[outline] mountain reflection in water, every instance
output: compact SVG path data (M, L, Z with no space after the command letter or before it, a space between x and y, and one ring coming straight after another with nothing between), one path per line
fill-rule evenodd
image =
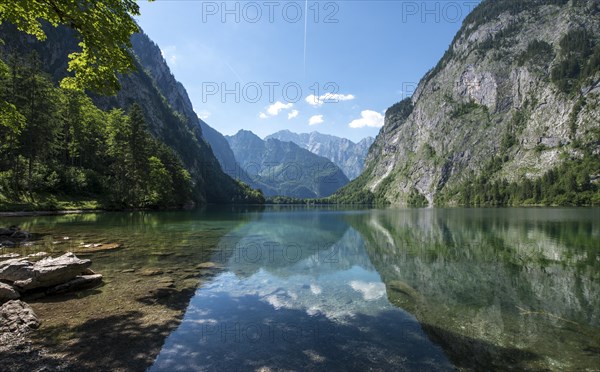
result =
M600 364L598 332L599 324L598 209L487 209L334 211L309 209L299 210L268 211L223 237L213 261L224 266L223 272L198 289L179 328L170 335L151 370L195 370L320 369L447 370L455 368L592 368Z

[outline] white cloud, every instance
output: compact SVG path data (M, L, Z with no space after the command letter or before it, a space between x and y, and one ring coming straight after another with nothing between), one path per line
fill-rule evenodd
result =
M268 119L266 118L278 116L281 111L289 110L293 107L293 103L285 103L278 101L273 104L267 107L265 112L259 112L259 118L264 119ZM293 110L292 112L288 114L288 120L298 115L296 113L293 117L289 117L297 110Z
M276 116L278 115L280 111L290 109L293 107L293 103L288 103L286 104L279 101L278 101L273 104L267 108L267 113L271 116Z
M361 118L354 120L350 123L349 122L349 127L353 128L374 127L382 127L384 124L384 116L380 113L375 111L369 110L365 110L361 112Z
M310 95L305 98L305 101L310 105L316 107L323 105L325 103L335 103L343 101L347 101L354 100L355 96L351 94L343 95L345 94L339 94L327 93L320 96Z
M355 281L351 281L349 284L354 290L362 294L364 300L367 301L375 300L383 297L386 293L385 285L382 283L371 282Z
M289 113L288 114L288 120L290 120L297 117L299 115L299 111L297 110L293 110Z
M314 115L309 119L309 123L307 123L311 126L320 124L324 122L323 115Z
M176 46L167 46L167 47L160 49L163 57L168 63L171 67L172 66L176 65L179 57Z
M211 113L208 111L204 110L197 113L198 118L205 121L211 116Z

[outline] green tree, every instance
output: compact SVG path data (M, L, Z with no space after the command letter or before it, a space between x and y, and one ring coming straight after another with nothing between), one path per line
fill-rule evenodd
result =
M62 25L70 27L78 32L81 40L79 44L81 50L68 55L70 60L68 70L75 74L71 77L65 78L61 84L65 87L79 89L90 89L99 93L114 94L119 88L117 74L127 72L134 68L133 59L129 52L131 35L140 30L132 17L139 14L139 7L135 0L74 0L70 1L48 0L0 0L0 24L5 21L13 24L21 31L34 36L39 40L46 40L43 20L55 27Z
M173 184L171 175L167 170L161 160L155 156L151 156L148 160L148 164L149 170L147 180L147 196L146 203L150 206L165 206L171 204L173 197Z

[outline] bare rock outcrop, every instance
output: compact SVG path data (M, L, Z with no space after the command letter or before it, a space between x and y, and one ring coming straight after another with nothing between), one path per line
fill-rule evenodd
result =
M80 275L91 266L91 261L87 259L79 259L72 253L68 253L56 258L46 258L34 263L24 259L16 259L0 262L0 280L11 283L20 291L28 291L34 289L51 287L68 282Z
M15 332L24 333L39 327L40 323L32 308L25 302L18 300L13 300L6 303L0 307L0 334L6 332Z
M0 282L0 304L1 304L8 301L18 299L20 296L19 292L17 291L11 286L5 283Z

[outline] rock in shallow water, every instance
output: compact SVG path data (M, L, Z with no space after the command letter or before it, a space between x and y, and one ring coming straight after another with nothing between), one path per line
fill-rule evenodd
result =
M89 243L91 244L84 244L74 250L75 253L81 254L101 252L115 250L121 248L120 244L113 243L107 244L93 244Z
M51 295L64 293L74 291L95 287L101 283L103 276L100 274L94 274L90 275L82 275L75 278L65 283L56 286L45 291L45 295Z
M0 263L0 280L11 282L21 291L25 291L38 288L50 287L67 282L84 272L91 264L90 260L77 258L73 253L68 253L56 258L47 258L35 263L25 260L16 259L12 260L4 261Z
M5 332L26 332L39 327L40 323L35 313L29 305L19 300L13 300L6 303L0 307L0 333Z
M140 275L145 276L153 276L162 275L163 273L163 271L159 269L153 268L149 268L142 270L140 273Z
M5 240L0 243L0 246L11 248L16 246L16 243L13 242L8 240Z
M20 295L13 287L7 284L0 282L0 304L12 300L17 299L21 296Z

